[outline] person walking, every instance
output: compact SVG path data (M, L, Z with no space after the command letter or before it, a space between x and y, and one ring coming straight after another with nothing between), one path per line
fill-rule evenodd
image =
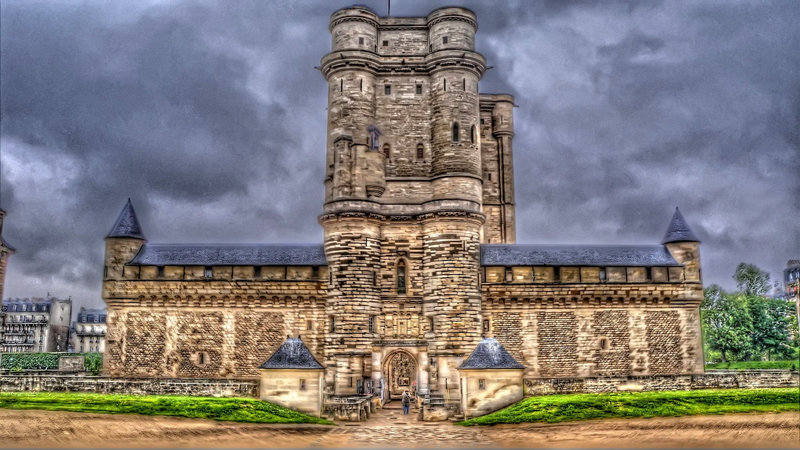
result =
M408 390L405 390L402 396L402 400L403 412L404 415L409 414L410 405L411 401L411 398Z

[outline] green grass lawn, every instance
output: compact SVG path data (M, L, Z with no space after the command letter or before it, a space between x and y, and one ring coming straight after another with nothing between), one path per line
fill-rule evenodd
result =
M722 369L737 370L760 369L788 369L800 367L800 363L796 360L786 360L784 361L754 361L732 362L706 364L705 367L707 370Z
M504 409L459 423L461 425L489 425L509 423L538 422L550 423L591 419L612 418L647 418L659 416L674 416L730 413L800 411L800 388L781 388L779 389L740 389L622 393L553 395L529 397Z
M314 417L264 401L246 398L228 398L169 396L146 396L80 393L16 392L14 393L0 393L0 408L103 413L114 414L132 414L176 416L228 421L260 423L290 423L333 424L326 420Z

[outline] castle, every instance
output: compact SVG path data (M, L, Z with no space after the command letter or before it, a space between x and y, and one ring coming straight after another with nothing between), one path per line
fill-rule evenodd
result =
M488 66L483 56L475 51L476 15L458 6L438 9L423 17L380 17L365 7L355 6L335 11L331 17L332 50L322 58L320 69L328 84L325 201L318 219L324 231L323 244L149 244L129 200L106 239L103 297L109 310L105 373L116 376L229 378L258 376L258 367L274 354L288 336L299 337L324 368L322 388L328 396L378 391L385 399L396 398L407 388L459 397L459 369L483 338L494 337L523 369L524 378L542 378L702 373L703 369L699 313L702 295L698 241L677 209L661 244L628 246L516 245L513 155L514 101L512 95L479 93L479 83Z

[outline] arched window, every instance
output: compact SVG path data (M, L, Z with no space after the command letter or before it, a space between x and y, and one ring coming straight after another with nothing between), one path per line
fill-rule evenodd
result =
M452 141L455 142L459 142L459 126L457 122L453 124L452 131Z
M470 136L470 140L473 145L476 141L476 129L475 125L472 125L471 127Z
M406 294L406 268L405 261L401 259L397 264L397 283L396 290L397 294Z
M383 149L384 154L386 159L389 159L391 154L390 146L387 142L387 144L384 144Z
M416 157L419 161L420 160L424 159L424 147L421 143L417 145L416 152Z

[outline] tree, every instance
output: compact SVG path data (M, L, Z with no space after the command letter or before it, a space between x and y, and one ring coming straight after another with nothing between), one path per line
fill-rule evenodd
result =
M770 290L770 275L756 266L752 264L742 262L737 265L733 277L736 281L738 290L746 296L763 296Z
M753 324L745 297L738 295L725 293L719 286L713 286L705 290L706 298L701 306L701 316L702 326L709 349L719 351L723 361L737 360L746 356L752 352L751 336L753 331Z

